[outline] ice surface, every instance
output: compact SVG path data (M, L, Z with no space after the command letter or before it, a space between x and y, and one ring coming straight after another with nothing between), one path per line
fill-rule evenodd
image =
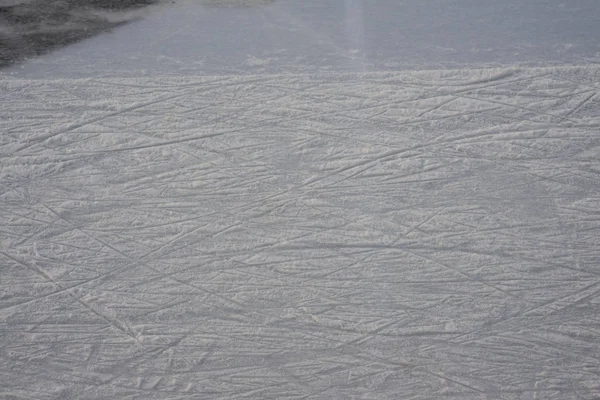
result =
M385 71L521 65L533 66L598 64L600 60L600 7L598 0L503 0L376 0L179 0L162 7L145 9L145 17L135 22L12 68L9 72L23 78L39 78L110 77L160 75L218 75Z
M222 76L30 80L4 78L0 88L0 398L17 399L571 399L600 399L600 67L577 67L343 74Z
M123 24L140 18L148 14L153 8L143 8L149 5L158 3L160 0L0 0L0 68L34 57L60 47L80 41Z

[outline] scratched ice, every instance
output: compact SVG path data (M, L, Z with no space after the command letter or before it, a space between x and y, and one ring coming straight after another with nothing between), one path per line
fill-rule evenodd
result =
M600 66L348 74L278 75L30 80L5 78L0 83L0 399L418 399L600 399Z

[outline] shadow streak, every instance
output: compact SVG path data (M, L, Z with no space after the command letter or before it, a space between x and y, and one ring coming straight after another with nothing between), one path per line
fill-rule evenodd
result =
M9 0L7 5L0 6L0 67L5 67L48 52L54 49L88 38L139 18L144 7L161 2L161 0Z

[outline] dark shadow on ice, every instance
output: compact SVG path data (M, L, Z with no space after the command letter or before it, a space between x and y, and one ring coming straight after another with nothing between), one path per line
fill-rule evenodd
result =
M27 58L45 53L53 49L79 41L133 20L140 17L141 9L146 6L157 3L162 0L0 0L0 68L23 60Z
M253 7L266 6L272 4L277 0L200 0L199 3L207 7L222 8L238 7L245 8Z

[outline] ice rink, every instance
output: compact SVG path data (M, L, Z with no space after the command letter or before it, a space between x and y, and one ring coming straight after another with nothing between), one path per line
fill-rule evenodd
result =
M388 13L352 0L328 4L283 2L229 3L158 5L147 10L147 15L111 31L0 71L0 398L48 400L85 399L410 399L599 400L600 394L600 73L591 39L581 35L585 22L546 45L532 33L533 56L500 57L519 45L509 37L488 55L465 56L467 49L492 44L488 36L470 47L457 40L453 54L422 48L394 34ZM440 17L437 38L465 15ZM572 44L564 60L550 51L563 39ZM454 3L476 16L488 13L464 0ZM507 25L521 26L527 15L524 11ZM336 5L344 12L339 14L314 11ZM219 31L218 19L236 21ZM414 21L415 33L432 25ZM247 36L237 50L227 45ZM152 29L158 39L142 41ZM191 24L194 17L214 25ZM457 36L475 33L467 27Z

